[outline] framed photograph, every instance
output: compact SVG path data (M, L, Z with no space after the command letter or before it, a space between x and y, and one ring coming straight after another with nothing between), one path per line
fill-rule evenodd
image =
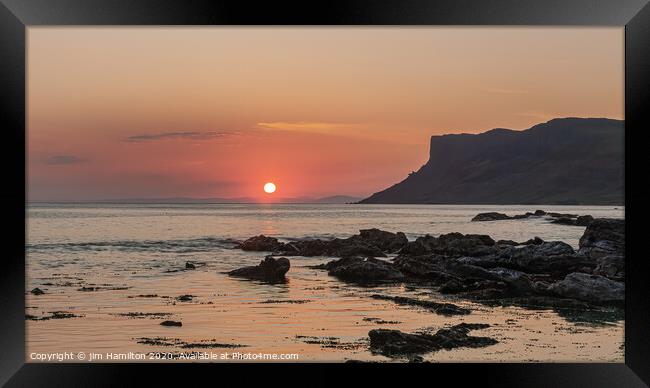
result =
M409 377L453 379L459 383L504 386L646 386L650 381L648 270L639 229L629 227L631 219L645 220L647 212L639 176L632 187L632 171L642 172L650 83L650 8L645 1L476 1L340 2L289 4L212 1L0 1L0 75L7 221L2 276L0 382L9 386L114 386L168 383L169 373L190 378L236 377L243 385L300 377L301 384L339 383L343 369L366 383Z

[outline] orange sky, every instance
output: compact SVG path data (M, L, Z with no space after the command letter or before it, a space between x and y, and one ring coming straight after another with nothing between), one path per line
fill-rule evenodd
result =
M394 184L427 161L430 135L465 132L476 133L496 127L523 129L552 118L569 116L623 118L623 28L481 28L439 27L413 28L393 27L315 28L77 28L29 27L28 32L28 188L29 200L76 200L178 197L249 197L270 199L261 189L267 180L278 184L274 197L318 197L340 194L365 196Z

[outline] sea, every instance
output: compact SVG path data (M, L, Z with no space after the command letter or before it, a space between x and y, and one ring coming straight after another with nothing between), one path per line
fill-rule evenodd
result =
M435 236L451 232L486 234L495 239L524 241L534 237L565 242L576 248L585 228L554 224L544 217L487 222L470 222L477 213L494 211L512 215L539 210L624 219L624 208L608 206L541 206L306 204L84 204L30 203L27 209L26 292L27 362L61 362L47 355L63 353L84 354L84 359L74 358L63 362L324 362L343 362L349 360L400 362L408 360L384 357L369 350L368 331L379 328L428 333L460 322L487 323L491 326L473 334L495 338L498 344L483 348L461 348L424 354L422 359L434 362L557 362L578 361L623 362L624 352L624 322L620 314L586 317L561 311L510 306L488 306L440 294L430 289L400 284L366 287L342 282L311 266L327 262L331 257L292 257L286 284L271 284L228 277L224 272L261 262L265 253L235 250L236 241L262 234L284 240L345 238L369 228L404 232L410 240L428 234ZM473 310L466 316L442 316L423 309L369 297L375 293L453 303ZM164 320L181 322L183 326L161 326ZM42 289L43 295L31 294L33 288ZM196 269L185 269L187 261L195 264Z

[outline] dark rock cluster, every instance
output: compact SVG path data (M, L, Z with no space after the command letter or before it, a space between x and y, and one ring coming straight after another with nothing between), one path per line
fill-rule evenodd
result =
M474 324L463 323L447 328L439 329L435 334L414 334L404 333L398 330L380 329L371 330L368 334L370 339L370 350L388 357L396 357L414 354L420 354L445 349L451 349L459 347L471 347L475 348L488 346L498 343L494 338L470 336L467 334L472 330L484 329L490 326L486 324Z
M534 212L527 212L523 214L519 214L512 216L503 213L495 212L490 212L480 213L473 217L471 221L478 222L489 221L525 219L533 217L541 217L550 218L552 223L565 225L580 226L587 226L595 219L590 215L585 215L581 216L574 214L569 214L553 212L547 212L543 210L537 210Z
M475 300L488 300L510 298L528 298L532 301L544 300L551 303L556 299L571 299L597 305L622 305L624 301L624 220L597 219L590 223L580 241L580 249L576 251L566 243L558 241L546 241L536 238L523 243L496 241L485 235L451 233L435 237L428 235L407 243L393 260L354 257L335 260L317 267L342 280L360 283L387 282L423 282L438 289L440 293L453 294Z
M297 241L284 243L275 238L262 235L252 237L242 242L239 246L243 251L262 251L285 256L322 256L345 257L353 256L374 257L384 257L388 254L398 252L408 241L403 232L393 233L376 229L361 230L359 234L345 239L338 239L326 240L316 239Z
M408 241L403 232L393 233L376 229L361 230L359 234L346 239L312 240L284 243L274 238L262 236L252 237L241 244L241 249L269 251L288 255L315 256L319 255L343 257L314 268L327 270L328 274L345 281L370 284L388 282L423 282L438 289L441 293L454 294L476 300L488 300L510 298L528 298L536 300L570 299L598 305L622 305L624 300L624 253L625 243L624 220L608 219L593 219L588 224L576 251L566 243L535 238L522 243L511 241L495 241L488 235L449 233L436 237L429 235L419 237L414 241ZM290 267L289 259L268 256L257 266L230 271L228 275L268 281L281 281ZM579 219L576 215L549 213L539 210L529 216L573 217ZM398 254L393 260L377 259L391 253Z

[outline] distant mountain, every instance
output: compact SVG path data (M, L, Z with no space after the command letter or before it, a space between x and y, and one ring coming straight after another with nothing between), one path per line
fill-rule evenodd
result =
M624 121L599 118L562 118L551 120L522 131L498 128L479 134L453 134L431 137L430 156L427 163L400 182L359 202L361 203L426 203L449 204L543 204L622 205L624 200Z
M203 198L181 197L164 197L162 198L129 198L107 199L80 201L70 201L73 202L104 203L131 204L189 204L212 203L247 203L254 202L253 199L245 197L237 198Z
M191 204L214 203L224 204L231 203L245 204L248 203L260 203L260 201L249 197L227 198L202 198L180 197L168 197L166 198L132 198L114 199L92 200L50 201L30 201L33 203L102 203L125 204ZM336 204L355 203L362 198L343 195L337 195L319 198L300 197L298 198L277 197L272 199L271 203L320 204Z
M362 198L343 195L337 195L335 196L331 196L320 198L315 200L314 203L329 204L335 204L354 203L358 202Z

